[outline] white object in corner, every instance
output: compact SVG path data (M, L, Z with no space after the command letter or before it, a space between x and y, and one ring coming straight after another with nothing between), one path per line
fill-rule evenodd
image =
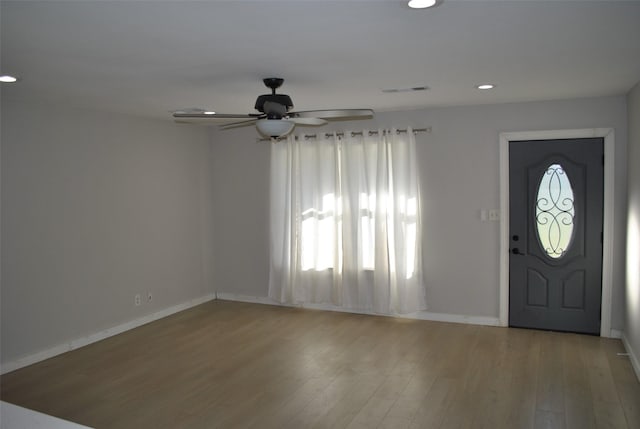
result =
M194 299L180 304L175 305L159 311L117 326L62 344L53 347L18 359L7 363L2 366L0 373L4 374L26 366L31 365L44 360L72 350L76 349L132 329L209 301L216 299L216 294L208 294L203 297Z

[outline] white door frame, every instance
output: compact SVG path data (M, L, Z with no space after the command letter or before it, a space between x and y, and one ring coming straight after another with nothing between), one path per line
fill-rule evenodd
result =
M499 137L500 165L500 205L501 211L500 242L500 287L499 320L501 326L508 326L509 316L509 189L509 141L521 140L548 140L603 137L605 158L604 169L604 201L603 234L602 285L600 336L605 337L612 337L611 323L613 272L614 207L614 173L615 141L613 128L595 128L587 129L540 131L510 132L500 133Z

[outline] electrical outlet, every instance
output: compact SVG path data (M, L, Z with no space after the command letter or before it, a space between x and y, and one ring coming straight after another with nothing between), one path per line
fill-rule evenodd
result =
M493 210L489 210L488 215L489 220L492 221L499 221L500 219L500 211L497 209L491 209Z
M150 303L152 302L153 298L152 294L153 293L149 292L147 294L147 302Z
M141 304L141 296L140 294L136 294L134 297L134 300L135 306L140 306Z

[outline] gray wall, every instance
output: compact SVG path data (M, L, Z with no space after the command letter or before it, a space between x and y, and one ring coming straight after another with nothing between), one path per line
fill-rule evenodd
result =
M626 303L626 315L624 333L627 344L631 348L637 364L640 357L640 82L629 92L628 101L629 140L628 151L628 172L629 182L627 254Z
M2 100L2 219L1 360L5 363L217 291L266 298L268 285L269 142L257 142L254 128L221 131L78 109ZM430 312L498 318L499 223L480 221L479 209L499 208L498 133L508 131L609 127L616 129L616 230L612 326L623 329L626 192L627 109L625 96L604 98L486 106L458 107L378 114L373 121L337 124L334 129L358 129L383 127L432 126L433 132L418 135L425 212L424 257ZM638 348L637 313L627 311L626 331ZM152 291L154 302L134 307L133 295ZM632 151L638 159L637 120L629 129L636 135ZM628 98L637 118L638 89ZM637 202L639 190L632 187L632 200Z
M627 117L625 96L592 99L429 109L416 111L378 113L374 121L339 124L336 129L357 129L384 127L432 127L432 133L417 135L422 173L423 204L425 208L424 241L424 256L429 312L474 316L499 317L499 222L481 222L479 210L499 208L499 148L498 137L500 132L610 127L615 129L616 151L616 228L614 240L615 252L612 328L622 329L623 319L626 189L626 167ZM268 248L269 142L257 143L254 128L212 133L216 238L214 271L216 288L220 292L259 297L267 297L269 264ZM308 128L301 131L312 133L316 130Z
M211 263L211 188L210 145L206 129L79 109L2 100L2 215L1 362L6 363L208 294L213 293ZM134 307L135 293L143 294L143 305ZM148 290L154 295L151 303L144 302Z

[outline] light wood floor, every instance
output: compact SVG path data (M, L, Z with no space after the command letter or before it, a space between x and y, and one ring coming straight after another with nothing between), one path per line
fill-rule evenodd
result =
M633 372L620 341L580 335L430 322L217 301L213 301L167 318L1 377L1 400L97 428L378 428L640 428L640 386Z

